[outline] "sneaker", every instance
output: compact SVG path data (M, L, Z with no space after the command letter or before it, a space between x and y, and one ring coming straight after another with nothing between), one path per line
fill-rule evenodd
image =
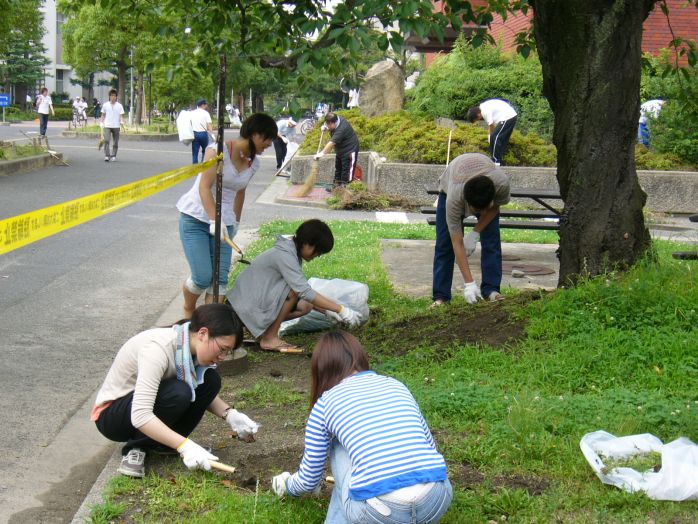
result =
M145 471L144 463L146 454L141 450L137 448L134 448L129 451L127 455L123 456L121 463L117 471L124 475L136 478L140 478L144 477Z
M116 161L116 157L114 156L113 155L110 159L111 162L115 162Z
M429 309L434 309L442 306L448 303L445 300L441 299L436 299L429 307Z
M109 156L105 156L104 159L105 162L109 162L110 158Z
M505 299L503 295L496 291L492 291L488 296L488 300L492 302L501 301Z

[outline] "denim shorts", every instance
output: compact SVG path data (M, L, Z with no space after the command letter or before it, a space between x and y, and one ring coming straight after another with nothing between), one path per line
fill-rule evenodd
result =
M209 223L201 221L187 214L180 213L179 231L185 255L190 267L192 280L197 287L205 289L212 285L213 281L214 251L215 247L214 237L209 232ZM232 248L227 244L221 241L220 250L220 262L219 285L224 291L227 287L228 279L232 254ZM235 235L235 225L226 226L230 239Z

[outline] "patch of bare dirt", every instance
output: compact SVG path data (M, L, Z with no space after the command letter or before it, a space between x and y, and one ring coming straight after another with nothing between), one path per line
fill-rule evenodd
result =
M408 319L391 323L384 323L380 310L374 313L368 325L359 333L359 337L367 348L378 349L393 355L401 355L418 346L430 345L435 347L444 348L457 344L479 344L508 349L524 338L526 321L515 318L512 311L517 307L524 305L541 297L540 291L533 293L523 293L499 302L484 302L474 306L461 303L444 305Z
M515 475L499 475L492 478L489 478L475 467L467 463L461 464L449 464L449 477L454 485L466 490L475 488L485 483L489 483L495 491L505 488L510 489L521 489L526 491L529 495L534 496L540 495L549 487L550 483L547 479L531 476Z

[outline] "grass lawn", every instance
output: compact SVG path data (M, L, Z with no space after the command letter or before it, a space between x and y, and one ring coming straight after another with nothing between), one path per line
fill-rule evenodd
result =
M696 522L698 502L659 502L602 485L582 456L578 443L584 434L601 428L617 435L650 432L666 442L682 436L698 440L698 264L671 259L671 252L687 246L656 241L658 264L641 263L627 274L610 274L571 289L548 293L521 293L499 303L467 306L460 297L447 307L427 312L428 299L411 299L394 294L380 260L379 238L433 239L434 229L425 225L400 225L359 222L332 222L336 249L304 266L309 276L345 278L365 282L370 286L371 321L354 332L368 349L373 369L404 381L414 394L449 465L449 476L456 490L453 504L442 522ZM308 413L309 365L308 357L252 352L249 373L224 379L223 397L263 424L257 443L247 444L230 440L221 421L207 415L193 437L199 444L212 446L222 460L239 468L234 476L187 471L177 458L146 463L149 472L143 481L116 477L107 488L107 503L93 508L93 522L304 523L323 522L329 489L319 498L278 500L269 490L271 476L285 469L294 471L301 456L304 420ZM251 258L273 244L276 233L292 233L299 223L275 222L260 228L260 240L248 249ZM557 233L503 231L503 241L556 242ZM310 349L319 334L288 337L292 341Z

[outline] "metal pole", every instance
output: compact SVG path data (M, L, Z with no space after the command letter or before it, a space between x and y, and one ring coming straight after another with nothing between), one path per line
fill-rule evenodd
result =
M129 114L128 118L129 122L129 127L133 126L133 99L134 95L133 86L133 53L131 48L130 53L130 62L131 60L130 69L130 91L129 110Z
M222 193L223 173L223 160L219 159L217 165L216 190L216 206L215 229L214 254L213 289L213 299L216 303L219 298L219 280L218 276L220 272L220 254L221 238L220 233L223 226L221 222ZM223 105L219 103L217 108L218 112L218 123L217 150L219 155L224 154L224 109ZM220 55L219 78L219 85L218 94L219 100L224 100L225 95L226 71L226 55Z

